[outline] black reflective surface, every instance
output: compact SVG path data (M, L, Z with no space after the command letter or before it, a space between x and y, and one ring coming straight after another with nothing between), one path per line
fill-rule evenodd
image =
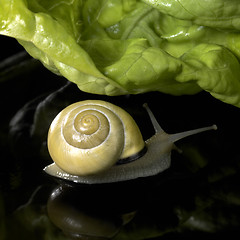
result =
M7 66L8 71L2 72L0 83L1 122L0 129L0 157L1 161L0 176L0 238L5 240L22 239L40 240L51 239L55 240L80 239L103 239L103 237L117 239L218 239L222 237L230 239L238 239L240 235L240 158L239 145L240 127L239 123L240 113L239 109L216 100L207 93L203 92L193 96L171 96L159 93L151 93L133 96L122 96L116 97L98 96L81 92L74 84L70 84L64 79L51 73L27 55L23 55L16 57L12 67ZM45 175L42 169L51 162L46 145L46 140L48 128L52 120L61 109L73 102L87 99L100 99L109 101L122 107L131 113L141 129L144 140L155 134L147 114L142 107L142 103L148 103L164 130L173 133L209 125L217 124L219 130L203 133L180 141L176 144L184 153L173 152L171 168L158 176L115 184L93 185L75 185L71 183L57 180ZM16 42L10 42L13 51L1 56L2 61L9 55L23 51ZM6 40L2 40L1 49L5 49Z

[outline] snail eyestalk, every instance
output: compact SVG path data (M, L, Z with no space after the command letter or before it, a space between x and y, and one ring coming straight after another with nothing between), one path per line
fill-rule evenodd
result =
M203 132L211 130L217 130L217 126L215 124L211 126L210 126L197 129L185 131L185 132L178 133L174 134L170 134L169 137L169 138L171 142L175 142L183 138L193 135Z
M144 103L143 106L146 110L149 116L154 128L156 133L160 133L164 132L164 131L160 125L159 124L157 120L152 112L150 108L149 108L147 103Z

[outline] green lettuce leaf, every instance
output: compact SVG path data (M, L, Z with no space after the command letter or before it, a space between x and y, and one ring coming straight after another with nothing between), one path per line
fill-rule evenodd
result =
M175 95L194 94L203 90L207 91L216 98L224 102L240 107L240 5L238 1L217 0L211 1L201 1L183 0L179 1L161 0L67 0L60 1L56 0L49 1L45 0L0 0L0 34L16 38L29 54L40 61L51 71L62 76L75 83L82 90L90 93L111 95L136 94L152 91L157 91Z
M174 1L166 0L142 0L146 3L156 8L162 12L170 15L180 19L190 20L194 23L201 25L208 26L216 28L217 27L224 29L235 29L240 30L240 4L238 0L204 0L172 0Z

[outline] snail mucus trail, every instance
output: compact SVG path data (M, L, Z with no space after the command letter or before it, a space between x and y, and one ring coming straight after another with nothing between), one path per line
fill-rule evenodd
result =
M216 125L201 128L173 134L167 134L161 127L146 103L144 106L148 113L156 133L145 142L137 125L131 116L124 110L108 102L97 100L87 100L72 104L59 113L50 126L48 137L48 146L49 152L54 162L43 169L49 175L62 179L72 181L76 183L95 184L117 182L156 175L170 167L171 159L171 151L175 147L174 142L191 135L210 130L217 130ZM136 157L140 151L141 153L138 158L133 161L123 163L121 159L125 159L132 156ZM93 138L97 133L101 133L104 137L97 137L97 144ZM91 126L96 123L98 126ZM79 135L78 135L80 131L84 132ZM86 145L91 144L92 148ZM78 124L83 121L80 126ZM103 124L99 123L103 120Z

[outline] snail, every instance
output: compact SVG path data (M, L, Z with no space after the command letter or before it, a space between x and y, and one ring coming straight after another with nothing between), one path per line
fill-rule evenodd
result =
M145 103L144 106L148 113L156 133L148 140L144 141L138 126L129 113L117 106L108 102L97 100L85 100L70 105L61 111L53 121L49 129L48 138L48 148L50 155L54 162L43 169L48 174L55 177L79 183L93 184L117 182L156 175L170 167L171 157L171 151L175 147L174 143L182 138L208 130L217 130L216 125L201 128L174 134L168 134L161 128L149 107Z

